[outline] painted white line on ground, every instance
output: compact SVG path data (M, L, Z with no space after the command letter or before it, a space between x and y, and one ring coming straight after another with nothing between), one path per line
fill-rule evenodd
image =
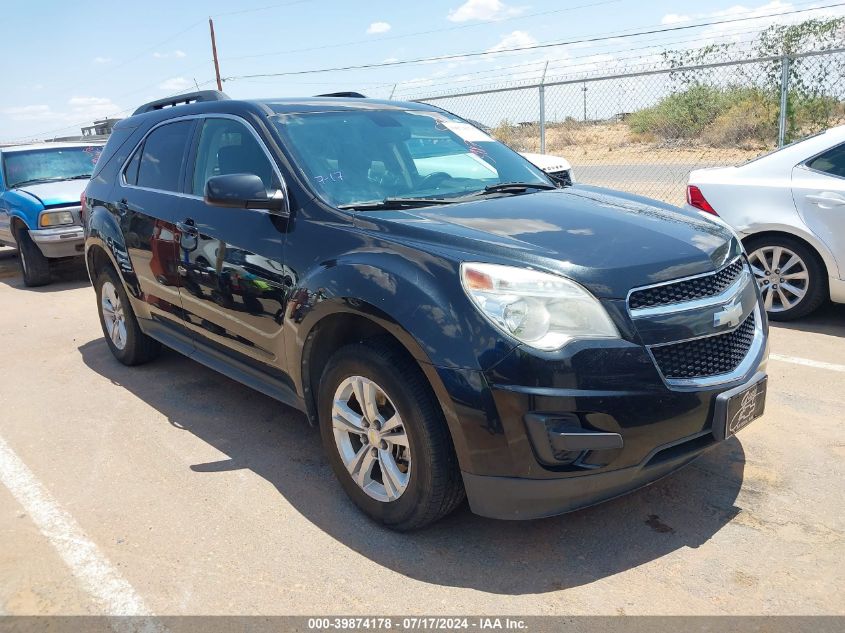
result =
M151 616L150 612L139 595L85 534L74 518L61 508L22 460L15 453L2 437L0 437L0 481L11 493L55 549L76 578L102 609L106 616ZM160 630L155 622L146 618L141 622L135 621L132 627L152 631Z
M769 358L776 361L811 367L833 371L841 372L845 372L845 365L836 364L818 361L797 357L787 356L776 354L770 354Z

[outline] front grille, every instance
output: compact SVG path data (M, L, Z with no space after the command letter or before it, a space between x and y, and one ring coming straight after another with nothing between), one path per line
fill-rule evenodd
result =
M730 286L742 272L744 264L742 258L738 258L731 264L714 273L678 282L640 290L632 291L629 301L629 309L639 309L685 302L717 295Z
M727 333L689 341L652 347L651 351L660 370L666 379L687 379L711 377L729 373L735 370L747 355L753 342L755 331L755 315L753 311L738 328Z

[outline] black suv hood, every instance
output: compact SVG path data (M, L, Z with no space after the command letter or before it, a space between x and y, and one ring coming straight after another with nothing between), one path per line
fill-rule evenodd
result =
M695 213L652 200L594 187L576 186L566 189L481 200L458 204L399 211L369 212L359 216L360 223L403 238L430 243L437 250L448 248L463 261L477 258L484 261L531 266L557 272L582 283L598 296L606 298L625 298L630 288L712 271L742 252L729 229L715 221L704 219Z

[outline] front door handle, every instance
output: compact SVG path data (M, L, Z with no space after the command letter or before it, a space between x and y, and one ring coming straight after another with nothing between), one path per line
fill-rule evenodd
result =
M196 228L194 220L190 218L187 218L183 221L176 223L176 227L181 233L191 235L198 235L198 229Z
M810 203L823 208L830 208L845 205L845 197L832 192L824 192L817 194L810 194L805 197Z

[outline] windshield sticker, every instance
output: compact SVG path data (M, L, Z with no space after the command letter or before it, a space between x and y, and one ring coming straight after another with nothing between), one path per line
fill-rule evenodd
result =
M92 165L96 165L101 155L103 148L102 146L89 146L85 147L83 151L91 155L91 159Z
M492 138L481 130L468 123L450 120L437 121L440 124L447 129L457 135L466 142L472 143L483 142L493 142Z

